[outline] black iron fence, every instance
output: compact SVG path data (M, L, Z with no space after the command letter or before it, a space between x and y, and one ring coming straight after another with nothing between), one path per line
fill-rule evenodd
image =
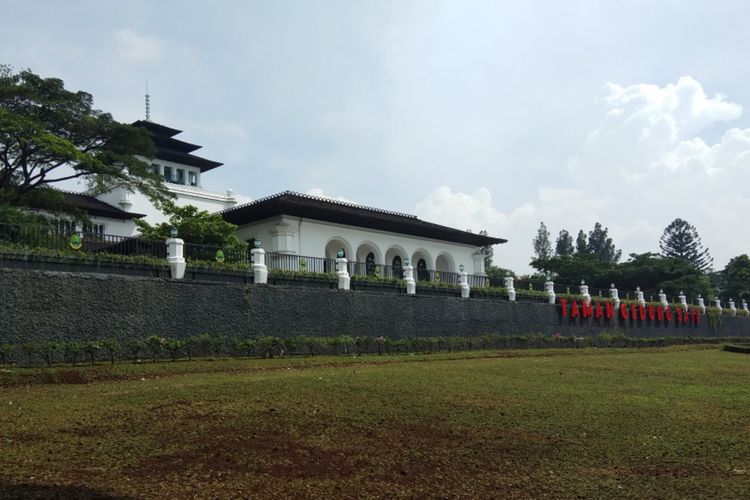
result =
M245 247L226 247L185 243L183 247L183 256L188 261L197 260L232 264L236 265L249 266L251 262L249 249Z
M265 253L265 263L269 270L283 270L304 272L327 273L334 273L336 270L335 260L316 257L302 256L288 254L274 253Z
M77 231L71 230L65 227L52 225L46 226L36 225L0 224L0 243L12 244L30 248L64 251L78 251L86 253L109 253L121 255L131 255L148 256L158 258L166 258L166 248L164 240L149 240L138 237L128 237L91 232Z

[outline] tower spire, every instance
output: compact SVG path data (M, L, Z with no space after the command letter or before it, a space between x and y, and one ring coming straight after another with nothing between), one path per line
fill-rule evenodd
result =
M146 80L146 84L145 103L145 117L146 121L150 121L150 97L148 89L148 80Z

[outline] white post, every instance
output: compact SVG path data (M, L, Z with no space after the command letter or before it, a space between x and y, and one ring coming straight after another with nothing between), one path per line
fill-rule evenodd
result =
M729 302L729 307L731 316L736 316L737 312L736 305L735 307L735 302L730 297Z
M588 305L591 301L591 297L589 293L589 289L588 285L586 285L584 280L581 280L581 284L579 288L580 293L583 297L584 303Z
M548 301L550 304L554 304L556 299L556 296L554 290L554 282L548 277L547 281L545 281L544 286L545 286L545 290L548 296Z
M183 256L183 251L184 241L176 237L166 239L167 251L167 262L169 266L172 279L183 279L185 274L186 262Z
M687 311L688 309L688 305L686 296L683 291L680 291L680 293L678 297L678 300L684 310Z
M347 259L344 257L340 257L336 259L338 282L338 289L349 290L350 288L350 276L348 272Z
M644 305L646 304L643 291L641 290L639 286L637 286L636 291L636 300L637 300L639 304Z
M516 292L514 288L514 280L512 276L509 275L504 278L504 284L508 294L509 301L516 301Z
M705 314L706 312L706 307L704 302L704 298L699 294L697 299L698 301L698 306L701 312L701 314Z
M748 304L746 300L744 299L742 299L742 309L748 313L749 316L750 314L750 309L748 309Z
M616 288L614 283L611 283L611 287L609 291L610 295L611 298L614 299L614 305L615 309L618 309L620 305L620 301L618 291L618 289Z
M658 296L660 304L661 304L664 310L668 309L669 305L666 294L664 293L662 289L660 289Z
M459 272L459 284L462 298L469 298L470 294L470 288L468 284L468 274L464 271Z
M407 258L406 264L403 268L404 272L404 280L406 284L407 294L412 295L416 294L416 283L413 276L413 268Z
M251 251L251 258L253 263L254 283L257 284L267 284L268 270L265 264L265 251L261 248L253 248Z
M718 297L714 300L715 306L715 307L719 309L719 313L721 314L722 310L721 301L719 297L717 296Z

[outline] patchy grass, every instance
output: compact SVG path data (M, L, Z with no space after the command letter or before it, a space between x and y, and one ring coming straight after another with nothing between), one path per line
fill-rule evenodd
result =
M750 357L709 348L678 348L640 350L608 349L485 352L451 355L208 361L0 371L0 496L184 498L251 497L521 497L750 498Z

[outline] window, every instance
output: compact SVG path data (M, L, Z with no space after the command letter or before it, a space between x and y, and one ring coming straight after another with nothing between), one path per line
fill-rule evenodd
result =
M166 166L164 166L164 178L166 182L172 182L173 176L172 167Z
M196 172L192 171L188 171L188 182L190 186L197 186L197 176Z
M403 279L403 269L401 257L397 255L393 258L392 263L393 277L397 279Z
M57 223L58 232L65 234L71 234L76 232L76 225L74 221L64 220L59 220Z
M366 257L366 275L371 276L375 274L375 258L374 253L370 252L369 252Z
M104 236L104 224L85 224L83 230L84 233L96 236Z
M176 183L184 185L185 183L185 170L183 169L178 169L176 170L177 176Z

